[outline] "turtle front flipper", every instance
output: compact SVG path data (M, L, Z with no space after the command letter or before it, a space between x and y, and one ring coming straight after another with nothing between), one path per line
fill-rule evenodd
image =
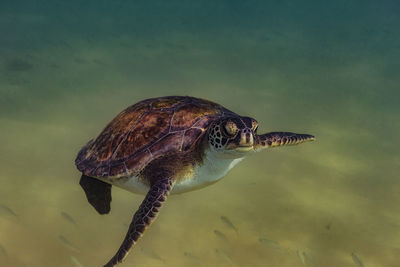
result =
M151 185L150 189L145 198L141 204L139 208L134 215L128 231L123 242L118 251L114 256L104 267L110 267L114 266L122 261L127 255L130 249L137 241L142 235L148 226L153 222L157 215L162 205L165 201L169 193L172 189L174 183L173 179L167 178L163 178L158 180Z
M287 145L296 145L305 142L310 141L314 141L315 139L316 138L312 135L306 134L300 134L289 132L272 132L261 135L257 135L255 139L255 143L254 148L256 151L265 148L280 146Z
M80 181L81 186L85 192L88 201L96 210L100 214L106 214L110 212L111 194L111 185L105 182L99 180L95 178L89 177L85 175L82 175Z

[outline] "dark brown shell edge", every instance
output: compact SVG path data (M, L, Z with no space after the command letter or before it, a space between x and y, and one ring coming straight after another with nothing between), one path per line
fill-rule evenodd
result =
M187 154L200 154L195 149L202 149L201 142L210 124L215 120L223 116L236 114L220 105L207 100L185 96L170 96L143 100L129 107L116 116L105 128L95 140L91 140L80 151L75 161L78 170L88 176L106 179L113 179L139 175L148 164L158 158L170 154L181 155L177 158L182 158Z

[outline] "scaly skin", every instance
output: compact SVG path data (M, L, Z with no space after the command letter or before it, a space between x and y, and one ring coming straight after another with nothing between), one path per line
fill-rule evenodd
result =
M138 240L142 236L146 229L155 219L162 205L166 200L168 195L172 188L174 183L173 179L168 178L164 178L155 182L151 187L144 200L134 215L128 231L124 240L118 251L114 256L104 267L112 267L123 261L123 260L127 255L130 249Z
M300 134L289 132L271 132L261 135L256 135L255 140L257 141L256 142L253 149L257 151L266 148L287 145L295 145L308 141L314 141L315 137L312 135L304 134Z

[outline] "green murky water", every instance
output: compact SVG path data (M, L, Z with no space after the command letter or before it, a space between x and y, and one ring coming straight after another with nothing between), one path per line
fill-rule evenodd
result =
M111 214L99 216L88 203L78 183L79 175L73 160L81 146L94 136L122 109L144 98L168 95L191 95L213 100L240 114L254 116L260 123L260 132L280 130L314 134L318 141L294 147L278 148L251 156L232 170L225 179L210 187L186 194L170 197L158 218L121 266L397 266L400 253L400 169L399 142L400 122L399 89L400 5L394 1L306 1L176 1L117 1L0 1L0 266L101 266L114 254L124 236L131 217L143 198L114 187Z

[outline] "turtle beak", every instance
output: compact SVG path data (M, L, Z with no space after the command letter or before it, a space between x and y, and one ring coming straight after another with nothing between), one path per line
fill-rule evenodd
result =
M239 145L236 149L236 150L241 152L245 152L249 151L253 149L254 141L254 137L252 132L248 131L244 131L240 133L240 136Z
M272 132L265 134L256 136L256 141L253 149L257 151L266 148L287 145L296 145L305 142L310 141L314 141L315 139L316 138L312 135L306 134L300 134L289 132Z
M252 133L250 132L242 132L240 137L239 146L247 147L249 146L253 146L254 142L254 138Z

